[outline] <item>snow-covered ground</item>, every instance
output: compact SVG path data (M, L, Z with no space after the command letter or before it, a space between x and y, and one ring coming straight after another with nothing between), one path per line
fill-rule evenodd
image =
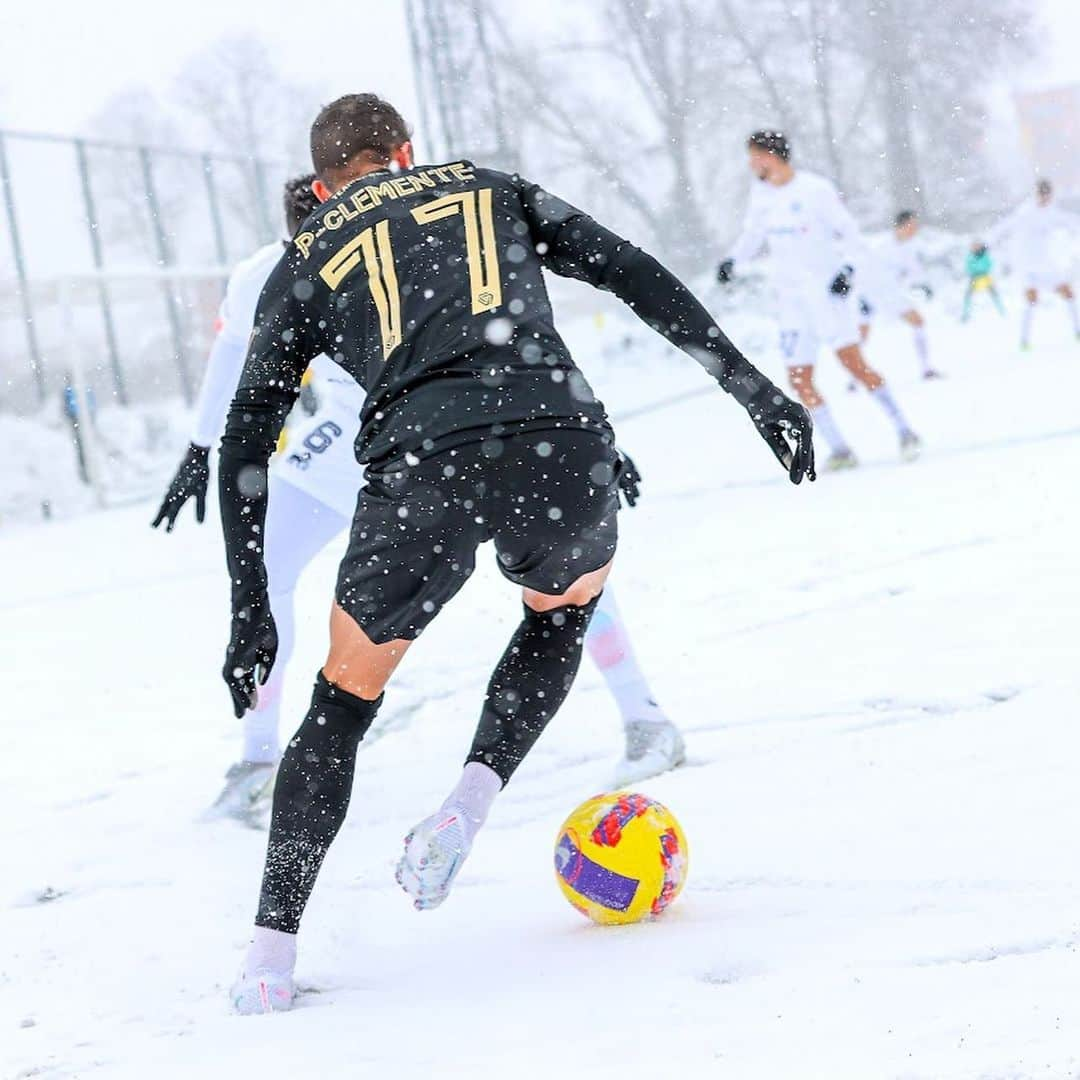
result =
M299 1007L291 1015L239 1020L225 1000L253 915L264 838L238 826L196 823L239 744L218 673L227 626L226 584L217 525L182 521L171 537L150 531L151 504L0 532L4 801L0 912L0 1072L5 1076L212 1077L1073 1077L1080 1071L1080 876L1076 869L1080 578L1077 572L1080 344L1067 340L1064 313L1048 304L1031 354L1015 352L1015 324L986 311L966 330L939 315L931 325L945 383L921 384L904 330L880 326L870 347L928 444L920 464L898 466L893 436L869 398L848 394L836 365L824 361L821 379L865 467L793 489L730 401L708 391L619 425L645 477L645 500L623 518L618 594L661 702L687 730L688 766L641 787L679 815L691 844L687 891L661 921L620 929L593 928L565 903L552 877L552 846L559 823L580 800L608 786L621 735L615 710L588 661L567 705L499 802L449 902L434 914L416 914L391 877L403 833L444 796L469 741L486 677L519 616L490 559L412 653L388 695L380 736L361 752L350 819L326 864L301 937ZM610 364L593 381L618 415L708 383L658 341L617 379ZM300 642L287 690L287 715L298 721L322 652L337 546L315 564L300 589ZM610 320L575 326L582 358L622 332ZM779 378L768 334L748 320L738 334Z

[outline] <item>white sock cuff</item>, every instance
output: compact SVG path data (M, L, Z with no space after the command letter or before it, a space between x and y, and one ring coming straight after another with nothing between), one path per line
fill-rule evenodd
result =
M456 805L462 807L476 823L482 824L486 819L496 796L502 790L503 782L500 776L487 765L477 762L470 762L465 765L458 783L444 802L443 806Z
M245 975L250 976L261 970L267 970L280 975L291 974L295 968L297 952L297 935L256 925L244 966Z

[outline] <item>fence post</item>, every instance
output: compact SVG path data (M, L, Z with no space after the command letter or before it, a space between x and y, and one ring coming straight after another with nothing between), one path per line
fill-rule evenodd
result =
M182 392L185 404L191 405L194 399L194 391L191 380L180 312L177 304L173 282L166 278L163 282L163 293L166 303ZM150 214L159 262L164 268L173 264L173 258L161 219L160 210L153 173L151 155L147 147L141 145L138 149L146 200Z
M256 157L253 162L255 182L258 206L258 223L261 242L267 244L273 241L275 237L275 231L269 218L264 163Z
M213 160L209 154L202 154L202 163L218 262L223 266L228 265L228 253L213 167Z
M72 141L75 148L94 266L99 271L104 270L104 259L91 183L85 142L79 137ZM115 329L107 286L103 277L98 277L98 292L115 392L118 402L125 406L129 404L122 367L120 361Z
M0 181L2 185L13 260L18 284L19 296L31 366L35 382L39 404L44 404L46 400L46 390L42 360L34 319L34 315L14 203L14 189L7 154L4 134L0 131Z

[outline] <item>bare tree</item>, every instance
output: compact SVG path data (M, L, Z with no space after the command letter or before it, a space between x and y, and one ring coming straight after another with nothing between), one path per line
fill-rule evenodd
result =
M276 192L286 173L309 168L307 134L311 119L318 109L318 95L310 88L290 80L277 68L264 41L245 35L224 38L192 57L175 81L172 95L196 133L199 144L238 158L242 164L226 189L226 202L232 211L243 217L267 240L279 232Z

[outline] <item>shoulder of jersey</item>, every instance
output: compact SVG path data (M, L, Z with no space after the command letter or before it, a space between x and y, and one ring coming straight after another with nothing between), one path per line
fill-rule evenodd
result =
M807 188L823 191L837 191L835 183L828 178L818 173L806 170L799 170L797 176L802 177L804 184Z
M280 259L287 247L280 241L275 241L260 248L244 259L237 263L230 275L229 284L233 286L260 277L264 280Z

